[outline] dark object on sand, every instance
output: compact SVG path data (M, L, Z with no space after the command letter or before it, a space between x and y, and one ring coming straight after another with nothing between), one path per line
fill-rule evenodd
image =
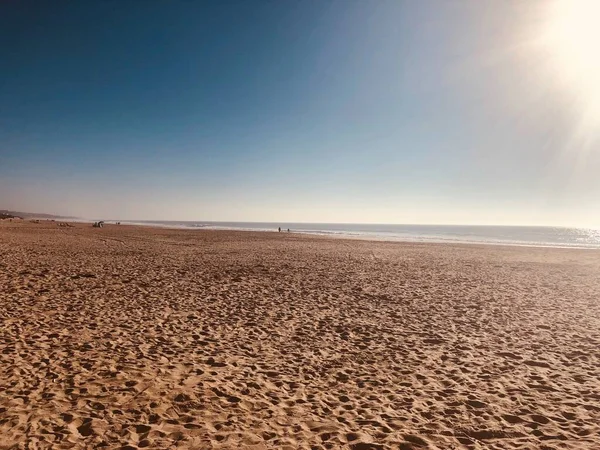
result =
M0 212L0 220L7 219L22 219L22 217L14 215L8 212Z
M98 228L103 228L104 222L105 221L98 221L100 222L95 222L93 225L93 227Z
M281 227L279 227L278 230L278 232L281 232Z

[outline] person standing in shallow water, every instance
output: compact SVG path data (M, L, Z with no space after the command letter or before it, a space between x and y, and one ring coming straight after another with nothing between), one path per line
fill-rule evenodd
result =
M281 232L281 227L278 227L278 232Z

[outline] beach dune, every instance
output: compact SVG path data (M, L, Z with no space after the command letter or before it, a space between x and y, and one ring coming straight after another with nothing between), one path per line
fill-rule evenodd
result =
M600 252L594 251L496 246L389 243L269 233L173 230L110 225L98 230L85 223L66 228L45 220L39 223L0 222L0 448L190 448L319 449L600 449Z

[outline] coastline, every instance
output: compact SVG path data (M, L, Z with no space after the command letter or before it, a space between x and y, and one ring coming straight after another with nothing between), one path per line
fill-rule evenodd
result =
M597 235L593 242L581 243L537 242L522 240L508 240L491 237L483 238L469 238L455 236L451 237L432 236L424 234L404 235L399 235L391 233L361 232L348 230L344 231L334 231L315 228L333 226L339 227L348 226L380 226L372 224L292 224L299 226L309 226L313 228L291 230L292 234L327 238L383 242L461 245L484 245L535 248L549 248L595 250L600 250L600 230L591 230ZM244 232L257 233L277 233L278 223L254 223L232 222L235 226L224 226L225 222L167 222L143 221L122 221L120 226L196 231ZM575 230L575 228L557 227L486 226L459 226L451 225L447 226L429 225L379 225L383 226L423 228L435 227L494 229L550 229ZM84 224L92 224L95 220L81 219L69 221ZM283 223L282 228L282 233L286 233L285 229L291 223ZM244 227L243 224L262 225L259 227ZM114 225L117 221L112 220L104 222L109 225Z

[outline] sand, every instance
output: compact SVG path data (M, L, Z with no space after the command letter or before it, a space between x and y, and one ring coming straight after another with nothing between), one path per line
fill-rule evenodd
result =
M99 230L83 224L68 229L43 220L40 224L0 222L0 448L148 448L359 449L600 449L600 251L465 245L407 244L319 238L291 234L171 230L109 225Z

